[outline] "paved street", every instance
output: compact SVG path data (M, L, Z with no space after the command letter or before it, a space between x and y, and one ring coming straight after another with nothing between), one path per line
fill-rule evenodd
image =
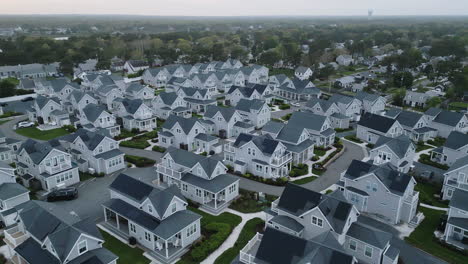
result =
M6 137L15 139L20 140L26 140L29 138L20 135L15 132L14 130L14 126L19 122L27 119L27 116L25 115L21 115L23 116L18 116L13 119L10 121L5 123L0 126L0 130L5 136Z

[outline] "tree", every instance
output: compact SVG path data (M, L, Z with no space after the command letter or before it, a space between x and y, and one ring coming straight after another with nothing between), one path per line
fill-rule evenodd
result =
M429 99L426 102L426 107L429 108L434 107L438 107L442 102L441 98L439 97L433 97Z
M409 88L412 86L414 79L414 78L410 72L397 72L393 74L393 84L397 87L399 88L404 87Z
M14 82L8 79L3 79L5 80L0 81L0 98L8 97L16 95L15 94L15 88L16 86Z
M394 105L398 106L402 106L403 104L404 98L406 94L406 89L400 89L394 93L392 98L393 104Z
M259 59L259 63L267 65L272 66L281 59L281 57L279 53L275 50L269 50L271 51L267 51L261 54Z

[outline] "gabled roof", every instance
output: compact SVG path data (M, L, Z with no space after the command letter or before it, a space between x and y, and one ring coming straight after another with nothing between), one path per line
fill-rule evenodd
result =
M305 213L318 206L324 198L322 194L313 191L291 183L288 183L285 188L280 198L278 203L278 207L282 210L286 211L294 215L299 216Z
M252 97L250 96L257 90L250 88L237 86L233 86L228 90L227 94L231 94L235 91L238 90L244 97L248 98Z
M466 166L468 165L468 155L466 155L461 158L457 159L450 167L449 169L445 174L449 173L456 170Z
M178 97L177 93L173 92L163 92L158 95L161 99L165 105L172 105Z
M271 133L273 134L277 134L284 128L285 124L280 122L274 121L270 121L265 124L265 125L262 129L262 131Z
M468 212L468 202L467 204L468 198L468 191L462 190L458 188L456 188L450 201L449 206L452 207L463 210Z
M340 94L333 94L329 99L330 102L334 102L338 104L339 103L347 105L351 104L355 98L349 96L345 96Z
M295 71L297 73L303 74L307 72L310 68L308 67L300 66L296 68Z
M137 82L133 82L127 87L126 92L133 93L137 93L141 91L147 87Z
M408 127L414 127L423 116L422 114L410 111L400 110L398 114L396 116L396 120L401 124ZM391 115L393 114L393 110L390 114ZM386 114L387 116L389 115L387 114Z
M7 200L29 192L29 190L17 183L2 183L4 184L0 184L0 201L5 201Z
M68 85L73 87L74 88L79 89L80 87L79 85L75 83L71 83L69 82L65 79L55 79L50 81L51 86L54 91L55 92L59 92L63 89Z
M453 127L457 125L464 116L464 114L462 113L455 112L443 110L435 117L434 122L440 123L448 126L452 126Z
M238 148L244 145L249 142L251 142L255 144L261 152L268 155L272 155L276 149L279 143L279 141L272 139L270 136L266 135L259 136L250 134L241 133L237 138L233 145L234 147Z
M60 102L60 100L56 97L47 97L40 95L38 96L37 96L35 100L40 109L42 109L46 106L49 101L53 101L59 105L61 105Z
M468 145L468 135L457 131L452 131L447 138L447 139L444 144L444 148L445 147L452 149L457 150L467 145Z
M23 143L20 147L18 151L19 154L23 149L24 149L35 164L39 164L53 149L61 149L61 147L58 141L54 141L54 140L47 142L40 143L31 139L29 139Z
M358 125L359 125L379 131L383 133L387 133L389 129L393 126L395 122L398 122L394 119L383 116L370 113L366 113L361 116L360 122L359 120Z
M250 110L259 110L266 104L265 101L257 99L254 99L250 100L242 98L239 101L235 107L238 110L246 112L250 112Z
M355 98L361 101L365 101L374 102L381 98L380 96L376 94L372 94L365 92L364 92L361 91L356 94Z
M181 127L185 134L187 134L190 132L197 122L201 122L199 121L201 120L195 117L186 118L179 116L174 115L170 115L164 123L162 127L162 128L166 129L170 129L169 130L173 128L175 124L179 124L180 128Z
M63 136L59 139L64 140L70 142L74 142L78 137L82 140L89 150L93 150L106 138L104 135L84 129L78 129L77 131L71 134Z
M132 114L136 113L137 110L144 104L143 100L139 99L126 99L122 100L123 107L124 106L127 113Z
M332 102L332 101L315 98L312 98L307 102L305 106L309 108L313 108L315 105L319 104L319 105L324 112L326 112L334 103L336 106L335 102Z
M169 147L166 153L170 155L174 162L188 168L193 168L197 163L201 166L208 176L211 176L218 165L221 161L212 157L207 157L203 156L190 152L172 147Z
M388 146L399 158L403 158L407 152L408 150L413 144L409 138L409 137L405 135L402 135L396 138L391 138L383 136L379 137L379 138L376 143L374 149L378 148L384 145Z
M359 222L358 221L351 224L350 228L348 229L347 236L354 238L380 249L385 249L390 242L392 238L392 234L377 229Z
M154 188L148 196L147 198L149 199L160 217L164 216L164 215L174 198L175 196L183 202L187 202L186 201L184 197L180 192L180 191L176 185L173 185L163 190L158 189Z
M219 112L227 122L229 122L236 112L236 109L232 107L223 107L211 105L208 105L205 112L204 117L212 118Z
M95 122L103 112L107 112L106 108L103 105L89 104L87 106L83 108L83 112L88 120L91 122Z
M308 112L294 112L288 122L287 126L292 126L305 128L313 130L320 131L327 119L327 117L325 116L315 114Z
M396 171L384 166L379 166L364 162L363 161L353 160L348 168L345 173L344 177L353 180L355 180L367 175L371 174L375 174L378 179L393 193L402 197L412 179L410 175Z

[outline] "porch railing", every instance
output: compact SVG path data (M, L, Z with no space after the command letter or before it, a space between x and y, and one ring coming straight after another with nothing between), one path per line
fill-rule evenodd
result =
M414 191L412 195L406 198L405 201L406 202L410 204L412 204L416 203L419 199L419 192Z
M26 240L27 240L29 236L20 230L18 226L15 226L11 228L4 231L5 241L6 242L14 247L16 247L22 243Z
M271 161L271 164L274 165L283 165L283 164L288 162L292 160L292 154L291 152L287 152L286 154L278 158L274 157Z
M160 164L158 164L156 168L156 171L170 177L180 180L183 172L179 172L170 168L168 168Z
M255 255L250 254L249 251L254 247L256 243L260 242L263 236L262 234L258 233L247 243L247 244L240 252L240 260L242 263L249 264L255 264L255 259L256 259Z
M232 145L232 143L227 143L226 145L225 143L223 148L225 152L227 152L234 153L235 151L235 149Z

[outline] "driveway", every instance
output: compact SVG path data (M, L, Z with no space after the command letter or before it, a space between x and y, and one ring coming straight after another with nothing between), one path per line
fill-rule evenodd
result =
M28 119L29 118L25 115L21 115L23 116L18 116L13 118L13 119L8 122L5 123L0 126L0 131L6 136L4 137L15 139L24 141L25 140L30 139L28 138L18 134L14 131L14 127L18 122L23 121Z
M163 153L153 151L138 149L123 147L119 147L120 150L126 154L129 155L144 157L154 160L159 163L160 162L163 155Z

